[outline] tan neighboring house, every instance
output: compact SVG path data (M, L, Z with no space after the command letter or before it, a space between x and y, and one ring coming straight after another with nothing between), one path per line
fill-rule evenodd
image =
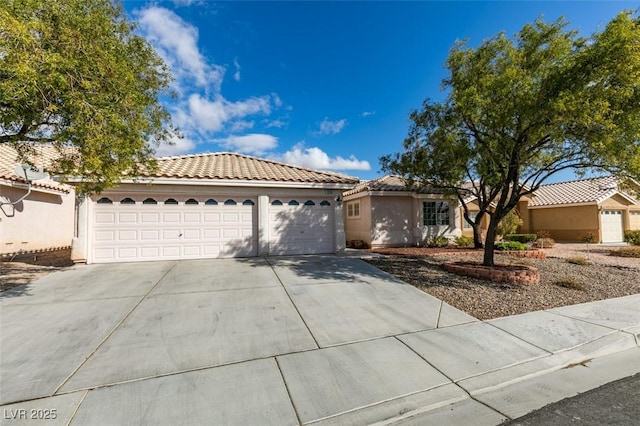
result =
M49 251L71 247L74 230L74 216L75 196L73 187L56 182L47 175L42 179L34 180L29 184L22 173L18 174L15 169L20 166L15 149L7 145L0 145L0 256L7 256L17 253ZM36 157L32 159L32 163L45 169L49 166L55 156L55 152L50 146L35 147Z
M78 206L78 231L72 252L73 260L94 263L280 255L334 253L345 248L341 193L359 183L357 178L339 174L315 170L233 153L211 153L159 158L157 171L123 183L98 195L85 198Z
M393 247L422 245L427 238L434 236L441 236L452 238L461 235L462 219L456 198L450 198L436 192L424 193L408 190L403 179L394 175L389 175L359 184L353 189L343 193L346 241L353 245L358 245L360 241L367 247Z
M543 185L537 190L533 196L520 202L518 207L519 213L524 222L520 232L524 233L549 232L552 238L559 241L578 242L588 234L595 236L597 242L606 243L617 243L623 241L624 230L640 229L640 202L630 192L640 192L640 185L635 181L628 182L632 190L627 192L621 189L618 180L612 176L602 177Z

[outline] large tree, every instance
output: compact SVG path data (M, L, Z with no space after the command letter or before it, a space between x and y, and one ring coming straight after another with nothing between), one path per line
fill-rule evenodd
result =
M478 233L477 225L484 214L490 216L485 243L484 265L494 265L493 254L497 225L517 204L522 197L532 193L551 176L566 169L612 173L621 176L640 177L640 21L630 13L624 12L616 16L603 31L586 38L568 30L563 18L549 24L540 20L524 26L512 39L501 33L473 48L460 41L452 48L446 64L450 75L443 82L446 98L439 103L426 99L422 109L411 112L411 126L402 152L380 158L384 169L404 176L410 184L440 188L457 195L465 210L465 217ZM471 199L476 199L481 211L474 224L469 218L467 202Z
M65 0L53 1L31 0L3 0L0 4L0 143L12 144L24 158L28 159L30 150L42 143L53 144L60 152L57 172L84 177L79 189L86 192L95 192L117 183L123 172L135 172L139 167L152 165L153 145L171 139L174 132L170 125L170 114L159 102L160 96L169 95L170 72L149 43L135 33L135 25L128 20L118 0Z

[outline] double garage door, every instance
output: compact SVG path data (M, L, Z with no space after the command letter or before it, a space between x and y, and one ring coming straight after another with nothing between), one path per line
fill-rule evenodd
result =
M91 239L92 262L98 263L131 261L213 258L224 257L250 257L258 255L259 235L268 233L269 254L296 254L329 253L334 251L333 234L334 219L332 201L327 199L273 199L269 206L268 231L259 229L258 220L257 197L230 197L226 196L202 198L144 197L101 197L94 205Z

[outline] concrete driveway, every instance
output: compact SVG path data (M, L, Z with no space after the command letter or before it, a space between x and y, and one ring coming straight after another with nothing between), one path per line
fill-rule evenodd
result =
M48 424L317 424L362 424L393 422L418 425L427 422L496 424L531 407L525 401L505 416L511 407L493 409L521 392L530 395L525 386L512 390L497 385L586 356L585 352L603 354L627 350L627 354L602 365L630 365L614 374L589 372L590 387L635 372L639 353L635 335L639 324L638 297L597 308L541 312L483 323L357 259L327 256L285 258L185 261L77 266L0 294L0 403L3 424L41 423L37 418L48 418ZM601 325L578 320L586 311L608 316ZM558 383L579 383L574 369Z

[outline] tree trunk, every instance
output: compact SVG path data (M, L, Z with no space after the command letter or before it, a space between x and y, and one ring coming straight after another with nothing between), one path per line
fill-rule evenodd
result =
M474 224L473 226L472 224L473 232L474 244L474 248L478 249L483 248L483 245L481 232L481 228L479 224Z
M483 266L494 266L494 253L495 239L497 230L497 226L499 221L495 215L491 216L485 240L484 251Z

